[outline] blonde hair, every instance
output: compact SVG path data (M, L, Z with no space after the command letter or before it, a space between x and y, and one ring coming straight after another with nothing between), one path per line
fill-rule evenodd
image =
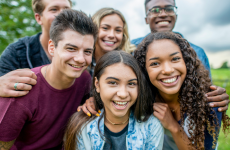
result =
M136 48L136 46L130 43L129 35L128 32L128 28L127 23L124 17L121 12L112 8L103 8L99 10L92 16L93 21L98 27L98 28L100 27L100 23L103 17L107 16L108 15L116 14L120 17L123 22L124 26L122 27L124 28L123 32L123 36L121 44L117 49L120 49L129 53L133 52Z

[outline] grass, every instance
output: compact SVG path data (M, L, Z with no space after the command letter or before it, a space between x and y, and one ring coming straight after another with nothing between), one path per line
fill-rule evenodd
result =
M218 86L223 87L225 85L226 87L225 88L228 95L230 95L230 69L213 69L211 70L212 76L213 84ZM221 130L220 133L218 141L218 150L225 150L230 149L230 134L226 134L226 136ZM230 107L227 112L228 116L230 116ZM224 84L224 80L225 82L227 78L228 79L228 83L226 84Z

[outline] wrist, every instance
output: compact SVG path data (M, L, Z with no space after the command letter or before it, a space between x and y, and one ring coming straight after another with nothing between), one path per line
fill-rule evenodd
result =
M173 134L174 132L174 134L179 132L180 130L180 125L177 123L173 123L172 125L168 130Z

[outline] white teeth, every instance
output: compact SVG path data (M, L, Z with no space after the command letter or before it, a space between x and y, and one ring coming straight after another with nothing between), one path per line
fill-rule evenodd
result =
M162 80L162 82L167 83L172 83L176 81L177 77L173 77L175 78L167 79Z
M78 66L70 64L72 67L77 68L82 68L82 66Z
M121 105L125 105L129 102L124 102L112 101L116 104Z
M158 24L163 25L168 25L170 23L167 21L161 21L163 22L158 22Z
M114 44L114 42L106 41L103 42L110 44Z

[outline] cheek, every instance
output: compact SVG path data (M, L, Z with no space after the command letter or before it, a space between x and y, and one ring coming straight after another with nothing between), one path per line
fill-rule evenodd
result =
M118 40L118 43L121 44L123 37L123 33L121 34L117 34L116 36Z

